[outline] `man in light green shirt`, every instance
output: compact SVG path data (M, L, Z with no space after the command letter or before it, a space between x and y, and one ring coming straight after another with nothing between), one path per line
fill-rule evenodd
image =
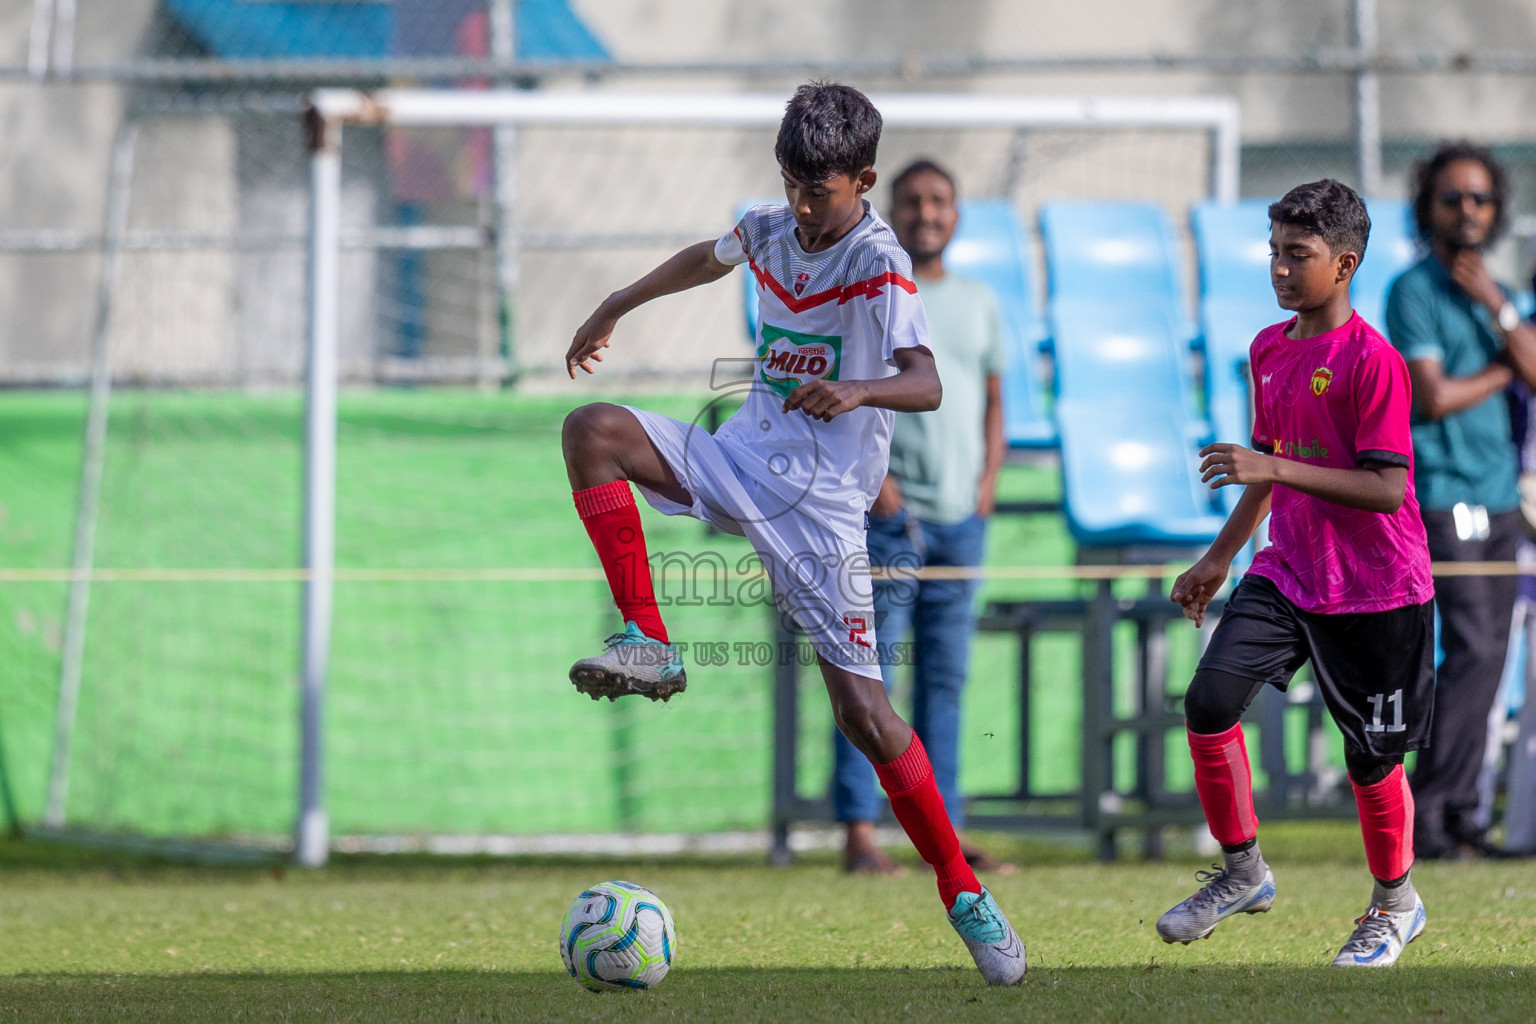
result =
M928 566L979 566L983 559L986 520L993 510L997 477L1006 451L1000 389L1007 356L997 300L988 285L946 272L942 256L959 223L954 177L933 162L921 159L902 170L894 180L889 222L912 261L916 284L926 312L935 363L945 391L940 409L895 417L888 475L871 511L868 544L871 565L913 569ZM913 727L926 748L950 818L958 830L963 823L963 803L957 787L960 701L975 624L976 580L907 580L875 581L874 590L877 641L886 688L891 689L899 664L913 666ZM874 824L882 805L873 770L862 756L838 734L832 795L838 819L847 826L845 868L862 873L893 873L897 866L874 843ZM999 864L961 838L961 845L972 868L1010 871L1012 866Z

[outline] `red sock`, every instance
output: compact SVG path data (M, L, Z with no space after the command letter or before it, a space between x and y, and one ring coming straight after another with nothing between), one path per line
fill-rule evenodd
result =
M914 732L909 748L895 761L874 766L880 781L890 799L894 813L923 859L935 869L939 891L946 908L952 908L960 892L981 893L981 886L970 866L966 862L933 775L932 768L924 747Z
M618 480L606 484L575 491L573 495L577 510L602 563L612 594L624 620L634 621L648 638L670 642L655 599L645 540L638 511L628 481Z
M1413 864L1412 831L1414 800L1402 765L1397 765L1386 778L1372 785L1362 786L1352 780L1368 864L1372 875L1383 881L1391 881L1403 877Z
M1212 835L1224 846L1238 845L1256 836L1258 823L1253 805L1251 771L1241 723L1220 734L1198 734L1186 729L1195 769L1195 786Z

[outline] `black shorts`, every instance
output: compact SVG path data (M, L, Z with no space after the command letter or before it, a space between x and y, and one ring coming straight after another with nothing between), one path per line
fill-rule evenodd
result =
M1331 614L1306 612L1287 599L1270 579L1248 573L1234 590L1199 665L1285 689L1293 675L1309 658L1327 706L1351 749L1378 757L1395 757L1428 745L1435 693L1433 601L1380 612Z

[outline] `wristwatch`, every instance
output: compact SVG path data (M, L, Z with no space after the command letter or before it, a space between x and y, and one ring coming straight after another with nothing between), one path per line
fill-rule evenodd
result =
M1508 332L1515 330L1520 324L1521 318L1517 308L1512 301L1506 300L1500 308L1497 314L1497 324L1501 331Z

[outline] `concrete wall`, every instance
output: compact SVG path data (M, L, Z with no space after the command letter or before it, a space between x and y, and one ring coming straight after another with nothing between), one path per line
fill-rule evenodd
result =
M574 6L622 62L824 62L1256 52L1298 54L1347 45L1349 0L1304 0L1269 8L1220 0L1088 0L1071 5L1033 0L717 0L574 0ZM596 302L689 239L725 230L741 200L776 194L770 133L591 133L525 132L520 169L520 220L530 235L517 310L519 359L553 373L572 332ZM302 366L303 294L302 251L282 249L138 253L127 258L111 322L117 372L125 379L260 384L294 382ZM852 82L871 90L914 89L980 92L1236 95L1244 108L1245 192L1262 196L1325 173L1352 180L1351 79L1344 75L1159 72L993 73L930 77L865 75ZM283 119L199 117L149 123L141 141L131 215L135 227L219 234L301 232L305 207L303 149L297 128ZM1206 190L1207 153L1199 135L1085 136L1066 133L891 133L881 151L886 170L919 153L936 153L954 163L969 194L1007 195L1027 213L1043 199L1063 196L1144 197L1163 202L1176 218ZM101 231L112 142L131 90L114 84L22 84L12 77L0 85L0 229ZM1518 208L1536 208L1536 76L1388 75L1381 82L1388 192L1400 191L1408 162L1436 137L1467 134L1515 153ZM98 258L93 254L0 254L0 379L79 375L86 364L95 317ZM700 377L715 355L741 352L739 281L657 304L628 321L606 373ZM1380 6L1381 49L1386 53L1536 50L1536 6L1520 0L1451 5L1427 0L1394 0ZM483 352L496 331L487 255L429 256L422 267L426 355L452 358ZM360 377L400 345L401 263L390 255L349 254L345 262L343 362ZM81 65L191 52L151 0L82 0L77 48ZM381 135L353 131L348 139L346 222L359 226L393 218ZM563 87L791 90L802 75L788 72L563 83ZM16 66L25 59L31 4L0 4L0 64ZM427 215L471 224L486 215L473 194L428 208ZM572 249L569 237L582 231L624 235L619 241ZM1510 275L1523 270L1525 253L1506 245L1501 264Z

